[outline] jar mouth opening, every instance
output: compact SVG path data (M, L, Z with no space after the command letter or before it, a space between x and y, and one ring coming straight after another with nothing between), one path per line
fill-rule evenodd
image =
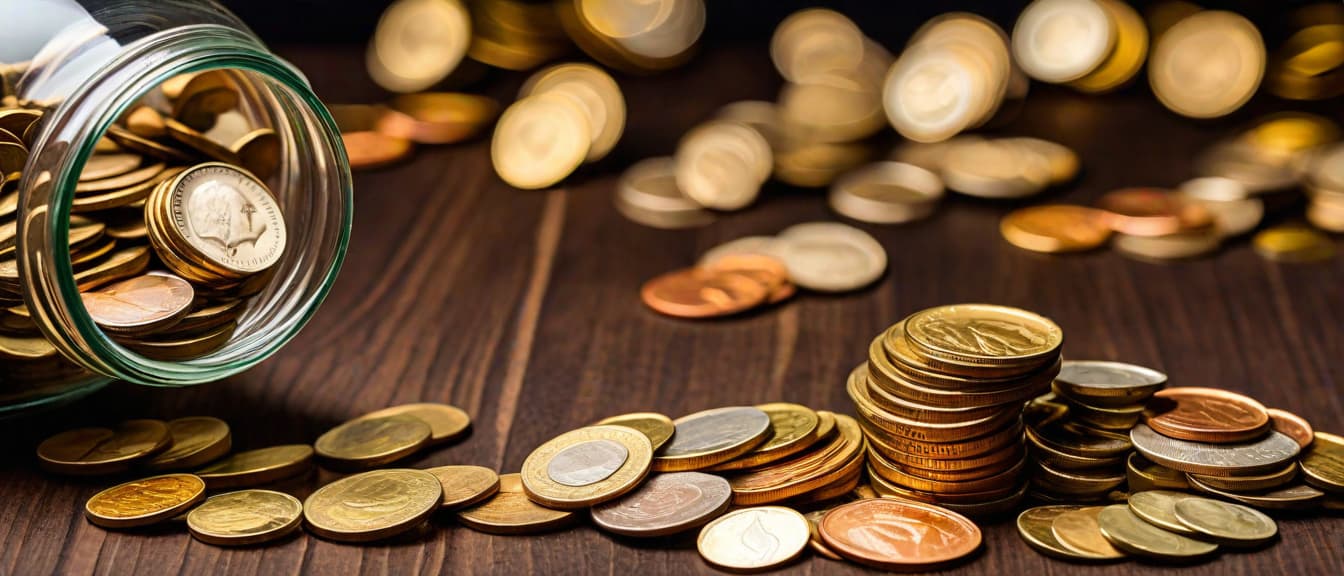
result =
M296 335L325 297L344 259L352 217L352 188L339 133L326 110L297 72L233 30L204 24L170 31L150 49L166 56L147 70L127 70L123 86L99 100L89 99L85 105L96 108L85 129L71 140L70 156L46 184L51 186L47 230L54 252L49 254L47 269L29 269L54 285L49 304L63 305L43 327L49 338L67 340L60 349L73 352L83 365L107 376L149 385L178 386L216 380L247 369L271 355ZM236 80L241 94L239 109L252 125L272 128L279 135L281 154L280 166L270 181L288 232L287 244L267 287L247 299L247 306L226 344L191 359L169 360L151 358L116 342L96 324L83 303L68 248L70 221L77 182L96 145L112 125L151 92L176 75L222 70ZM102 81L113 81L118 72L113 72Z

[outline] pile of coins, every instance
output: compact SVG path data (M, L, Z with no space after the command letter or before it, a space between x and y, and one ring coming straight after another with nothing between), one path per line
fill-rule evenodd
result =
M1051 320L1025 310L995 305L962 304L932 308L914 313L877 336L870 345L867 363L853 370L846 385L869 445L869 477L879 494L932 503L975 517L1013 509L1027 491L1027 455L1023 445L1022 405L1048 388L1060 369L1063 332Z
M670 272L648 280L641 290L641 299L649 308L666 315L683 318L705 318L725 316L784 301L795 295L797 287L818 292L837 293L858 290L875 282L886 271L887 255L880 243L863 231L843 224L828 222L812 222L791 226L775 236L750 236L737 239L711 249L703 254L696 266Z
M286 225L279 203L265 182L277 173L281 163L281 141L273 129L253 126L239 109L241 85L228 71L213 71L174 77L146 96L111 126L85 163L71 200L68 239L70 264L87 313L108 336L137 353L165 361L200 357L227 344L249 298L266 288L286 247ZM44 109L13 100L0 110L0 268L0 360L36 377L41 384L56 384L78 373L42 336L36 321L23 301L16 254L18 183Z
M1026 435L1033 464L1031 496L1037 500L1051 502L1082 502L1103 500L1126 483L1126 459L1132 455L1128 433L1140 420L1147 401L1167 383L1166 375L1154 370L1125 363L1102 361L1064 361L1052 386L1053 392L1033 400L1026 413Z

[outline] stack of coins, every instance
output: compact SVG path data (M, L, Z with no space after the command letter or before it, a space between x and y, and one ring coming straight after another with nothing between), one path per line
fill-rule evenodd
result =
M685 318L704 318L731 315L791 299L799 287L816 292L841 293L861 289L878 280L887 268L887 254L880 243L862 230L834 222L812 222L791 226L775 236L750 236L737 239L711 249L703 254L696 266L663 274L646 282L641 291L641 299L651 309L670 316Z
M940 306L915 313L880 334L870 345L868 362L851 372L847 388L868 441L870 478L879 493L934 503L968 515L984 515L1011 509L1025 495L1027 458L1023 445L1022 404L1047 389L1060 368L1063 332L1048 318L1017 308L978 304Z
M1166 375L1154 370L1125 363L1101 361L1065 361L1052 386L1053 392L1032 402L1026 418L1026 433L1033 465L1031 494L1037 500L1051 502L1082 502L1103 500L1125 483L1131 447L1127 434L1139 422L1147 400L1167 383Z

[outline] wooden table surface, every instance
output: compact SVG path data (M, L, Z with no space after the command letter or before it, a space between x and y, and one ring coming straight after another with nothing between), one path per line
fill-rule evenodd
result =
M679 134L736 98L773 98L779 83L763 46L707 52L685 69L650 78L620 78L631 111L625 135L613 156L548 192L518 192L499 181L490 168L488 141L422 149L409 164L356 177L356 215L349 256L331 296L304 332L271 360L228 381L185 389L157 389L117 384L74 406L3 426L5 457L0 465L0 573L198 574L209 571L251 574L319 573L680 574L710 571L694 551L694 535L642 542L608 536L587 525L545 536L505 537L477 533L437 516L427 530L382 546L343 546L303 534L259 549L223 549L192 540L179 525L145 532L107 532L84 521L82 502L110 481L62 479L37 472L31 450L44 433L128 417L218 416L230 422L238 450L312 440L335 424L373 409L411 401L444 401L467 409L475 429L466 441L413 458L409 467L470 463L515 472L532 448L558 434L617 412L652 410L675 416L710 407L784 400L852 414L843 383L876 333L917 309L960 301L1014 305L1046 314L1064 327L1067 357L1129 361L1168 372L1171 385L1227 387L1304 416L1321 429L1344 432L1344 282L1344 258L1311 265L1278 265L1259 258L1242 238L1211 258L1166 265L1135 262L1106 251L1071 257L1048 257L1017 250L1000 239L996 223L1009 206L952 197L927 221L896 227L861 226L883 242L891 255L888 274L872 288L843 296L803 294L774 309L723 321L691 322L660 317L640 305L637 291L647 277L690 264L707 248L742 235L769 234L803 220L833 220L821 193L771 185L755 205L699 230L661 231L628 222L613 209L613 187L621 168L642 157L670 153ZM1045 199L1084 203L1121 185L1173 185L1190 176L1190 158L1200 148L1255 116L1249 111L1219 123L1194 123L1164 111L1142 85L1099 99L1038 85L1024 112L1001 132L1049 137L1074 147L1084 160L1082 179ZM1281 520L1281 541L1262 551L1224 554L1183 574L1338 574L1344 571L1344 518L1304 517ZM1152 574L1167 567L1132 562L1091 568L1048 559L1025 546L1010 519L983 525L985 542L979 555L950 572L973 574ZM363 75L362 48L280 50L307 71L319 94L331 102L373 101L382 97ZM857 567L807 556L787 571L824 574L861 572ZM481 81L489 93L508 99L523 79L519 74L492 73ZM324 471L283 487L301 497L337 476ZM1279 104L1261 97L1251 107L1262 112Z

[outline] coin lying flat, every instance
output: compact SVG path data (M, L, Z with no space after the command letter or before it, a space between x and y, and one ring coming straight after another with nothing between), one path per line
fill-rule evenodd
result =
M296 498L284 493L267 490L250 489L216 495L209 498L188 513L186 519L188 529L194 538L203 542L220 546L249 546L280 539L294 532L301 525L303 516L303 504Z
M749 451L767 440L770 430L770 417L760 409L752 407L725 407L700 412L681 417L674 421L676 431L672 438L655 456L652 470L667 472L697 470L728 461Z
M697 547L701 557L711 564L724 569L740 571L758 571L780 566L793 560L807 547L810 536L807 519L792 509L774 506L738 509L718 518L703 527L697 540Z
M91 475L114 474L128 470L133 465L167 449L172 441L168 426L160 420L139 419L123 421L114 428L84 428L66 431L48 438L37 447L37 456L43 469L53 473L75 475Z
M707 225L716 219L715 215L687 196L677 185L675 177L675 160L670 157L656 157L643 160L632 165L623 172L618 184L615 202L618 211L633 221L656 228L673 229L689 228Z
M1067 548L1056 539L1052 529L1053 521L1063 514L1080 509L1082 507L1067 505L1053 505L1029 508L1018 515L1016 522L1019 534L1029 546L1046 555L1067 560L1102 561L1116 559L1116 556L1083 553L1071 548Z
M336 427L320 436L314 444L316 454L331 463L350 468L369 468L397 461L418 451L429 443L431 436L431 428L425 421L405 413L388 416L356 419Z
M1202 483L1197 475L1186 475L1190 486L1202 492L1218 496L1260 509L1273 510L1300 510L1311 509L1319 505L1326 495L1323 491L1305 483L1294 483L1266 490L1251 492L1233 492L1213 487Z
M1174 516L1188 528L1204 537L1222 544L1243 546L1259 544L1273 539L1277 534L1277 525L1271 518L1260 512L1246 506L1204 498L1186 498L1176 502L1174 509Z
M877 281L886 270L888 261L886 251L878 241L862 230L842 224L830 222L812 222L792 226L780 232L777 238L781 241L779 257L788 268L789 278L799 286L812 290L826 292L841 292L859 289Z
M1263 230L1255 235L1252 240L1253 246L1257 253L1269 260L1283 262L1313 262L1327 260L1333 257L1335 252L1334 243L1330 238L1315 230L1301 226L1285 225Z
M461 438L470 430L471 418L464 410L447 404L433 403L410 403L391 407L366 414L360 418L377 418L400 414L411 416L420 419L430 426L430 446L448 443Z
M1251 442L1231 444L1212 444L1175 439L1160 435L1147 425L1138 424L1130 432L1130 438L1135 449L1147 459L1172 469L1195 474L1227 475L1262 472L1278 469L1285 465L1298 455L1300 448L1291 438L1272 430L1262 438Z
M1163 529L1148 523L1138 517L1124 503L1105 507L1098 516L1101 531L1110 542L1120 549L1131 554L1159 559L1176 560L1184 560L1196 558L1211 554L1218 549L1218 545L1189 538Z
M698 267L673 271L651 279L642 286L640 294L642 301L653 310L671 316L683 318L703 318L734 314L754 307L766 301L770 294L768 288L747 274L730 271L716 271Z
M805 449L818 439L817 432L820 420L816 412L804 406L788 403L770 403L756 406L771 418L771 434L768 440L746 454L728 462L712 467L710 471L742 470L755 467L793 455Z
M624 426L639 431L648 437L655 453L675 434L675 426L671 418L659 413L647 412L639 412L620 415L604 418L594 424L601 425L611 425Z
M172 420L167 423L172 442L169 448L151 459L146 465L147 469L156 470L186 469L199 467L226 455L231 447L231 435L229 425L221 420L211 417L186 417Z
M190 312L195 295L190 283L176 276L159 273L151 273L105 286L95 291L81 293L81 299L89 315L101 328L110 333L129 335L151 333L172 325Z
M499 490L494 496L482 503L457 513L458 521L471 529L492 534L523 534L544 532L566 525L575 520L577 514L572 511L556 510L540 506L531 501L525 493L520 473L499 475Z
M415 528L441 506L442 498L442 487L437 477L423 470L401 469L384 469L360 473L337 480L320 488L304 501L304 516L311 532L321 537L341 542L366 542L384 539Z
M944 194L944 185L936 174L914 165L898 162L878 162L848 173L833 183L828 197L831 208L839 214L860 221L882 224L894 224L914 221L928 217Z
M833 509L822 519L819 528L823 540L830 549L851 560L881 569L896 570L926 569L944 566L967 556L979 547L982 539L980 529L965 517L937 506L893 499L880 498L853 502ZM937 534L937 538L926 538L925 534Z
M447 92L422 92L400 95L390 101L388 109L376 119L376 133L424 144L443 144L457 142L472 137L499 114L499 104L489 97L471 94Z
M699 527L726 511L731 504L731 490L728 481L718 476L696 472L674 472L654 475L636 490L617 499L593 507L591 513L595 525L607 531L632 537L653 537L670 535Z
M1040 205L1023 208L1009 213L1000 221L1000 232L1007 241L1020 248L1037 252L1053 253L1085 251L1100 247L1111 236L1111 230L1105 212L1093 208L1067 205Z
M565 433L545 443L533 451L524 462L521 473L525 490L529 497L546 506L561 509L583 508L619 497L637 487L649 473L653 452L648 438L638 431L619 426L590 426Z
M1057 542L1062 546L1081 556L1109 559L1124 557L1124 553L1114 548L1111 544L1101 533L1097 517L1104 507L1092 506L1064 512L1056 517L1051 524L1051 530Z
M1270 407L1267 411L1271 420L1271 428L1292 438L1304 449L1311 445L1315 437L1313 428L1308 421L1301 417L1285 410Z
M910 315L904 323L905 338L919 354L950 362L986 365L1013 365L1030 363L1052 356L1062 344L1063 332L1056 324L1043 316L1011 307L975 304L966 304L930 308Z
M201 477L211 490L252 487L261 485L298 475L311 469L313 450L311 446L304 444L289 444L269 447L236 453L196 471L197 476Z
M199 478L190 474L169 474L127 482L104 490L91 497L85 504L85 515L91 523L106 528L130 528L151 525L178 515L205 498L205 483Z
M1336 435L1322 432L1316 432L1314 441L1300 460L1304 478L1308 483L1321 489L1337 493L1344 490L1344 438Z
M1100 406L1125 405L1144 401L1167 383L1167 376L1161 372L1140 366L1118 362L1065 360L1055 380L1055 384L1061 392L1073 398Z
M1149 402L1144 413L1145 423L1155 431L1172 438L1211 443L1231 443L1252 440L1262 435L1270 426L1269 415L1264 406L1249 397L1223 390L1208 388L1179 387L1158 391Z
M1175 513L1175 508L1177 503L1188 498L1198 498L1188 493L1165 490L1149 490L1147 491L1134 491L1130 493L1127 503L1130 509L1135 515L1151 524L1169 531L1182 534L1197 534L1194 529L1179 521Z
M451 465L429 468L424 471L434 474L439 479L443 489L443 499L441 509L456 510L473 506L495 495L499 489L499 475L494 471L486 467L467 465Z

